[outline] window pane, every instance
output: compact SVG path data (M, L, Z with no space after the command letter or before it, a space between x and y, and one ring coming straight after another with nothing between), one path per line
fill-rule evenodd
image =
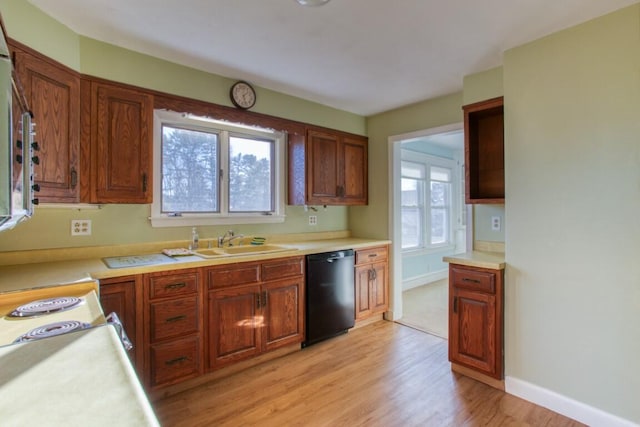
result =
M273 186L273 164L274 142L244 137L231 136L229 141L230 159L229 184L229 212L270 212L274 211L272 190Z
M451 181L451 170L447 168L432 166L430 170L430 179L433 180L449 182Z
M401 172L402 176L412 178L425 178L425 166L426 165L407 161L401 161Z
M162 155L161 212L215 212L219 211L218 194L218 135L213 133L162 126Z
M448 213L448 209L443 209L431 208L431 244L434 245L439 244L443 244L448 242L448 232L449 228Z
M431 182L431 207L442 207L449 206L450 202L450 191L451 185L447 183L437 182Z
M401 194L401 206L418 206L420 201L419 193L418 190L419 186L419 182L413 179L403 178L402 177L401 184L402 189Z
M422 231L421 210L414 207L402 207L401 211L402 233L402 249L411 248L416 248L421 246L422 235Z

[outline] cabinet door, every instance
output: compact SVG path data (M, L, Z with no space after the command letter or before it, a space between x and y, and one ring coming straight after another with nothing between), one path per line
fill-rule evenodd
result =
M387 262L373 264L371 267L369 286L370 300L370 305L372 312L377 313L386 311L388 307L388 279Z
M79 201L79 187L78 182L80 135L80 78L75 72L22 51L16 51L15 56L16 70L34 117L36 135L34 139L38 142L39 149L36 153L40 162L34 165L35 183L40 186L40 190L36 195L40 202L74 203Z
M136 330L136 288L138 280L134 276L126 278L108 279L100 281L100 302L104 313L107 315L112 312L116 313L121 321L127 335L134 346L128 353L132 363L136 364L136 359L135 357L138 344Z
M335 202L339 195L341 180L339 168L342 166L338 163L339 148L339 138L335 135L314 131L309 131L307 135L308 158L307 173L307 191L309 204L322 204Z
M209 365L210 369L218 368L234 362L252 357L261 352L261 330L264 325L264 319L261 314L261 289L259 285L232 287L209 292Z
M471 291L453 286L453 291L450 297L450 304L449 358L451 362L455 362L478 370L493 376L501 375L497 370L496 362L498 353L496 338L497 319L496 312L496 296L492 294Z
M265 326L265 352L284 346L302 342L304 338L304 316L303 312L304 290L304 282L302 277L299 278L276 282L263 283L262 303Z
M356 319L362 319L367 317L373 313L371 304L370 291L370 287L369 283L371 275L371 270L370 265L362 265L355 268L355 286L356 304L355 308L356 312Z
M344 138L340 147L340 158L342 162L340 169L342 173L342 177L340 187L340 195L344 203L352 205L363 204L367 204L368 172L368 163L367 154L368 144L366 139Z
M151 167L153 111L153 101L150 95L118 86L92 82L92 122L95 126L92 141L92 203L150 203L152 199L152 171Z

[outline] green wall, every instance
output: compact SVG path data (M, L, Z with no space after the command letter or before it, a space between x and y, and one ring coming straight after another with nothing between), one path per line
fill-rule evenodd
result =
M505 151L508 230L506 237L506 374L640 424L640 370L638 366L640 351L640 110L640 4L630 7L506 52L504 57Z
M25 1L11 0L0 0L0 7L9 36L82 73L143 87L229 106L228 91L234 80L211 74L80 36ZM0 251L104 245L189 239L191 227L167 228L152 228L148 222L149 205L105 205L101 210L89 210L37 208L33 218L0 235ZM366 135L366 121L364 117L265 89L256 86L258 100L253 111L359 134ZM346 207L328 207L317 212L318 226L308 226L308 213L298 206L286 206L286 223L266 225L240 225L232 227L241 234L276 234L347 230L349 226ZM70 237L70 223L72 219L92 219L92 236ZM230 226L199 227L201 238L211 238L224 233Z
M354 235L388 239L389 233L389 143L388 138L392 136L436 127L454 123L461 123L463 119L461 107L462 103L462 92L426 101L372 116L367 119L367 125L369 140L369 205L353 207L349 209L349 226Z

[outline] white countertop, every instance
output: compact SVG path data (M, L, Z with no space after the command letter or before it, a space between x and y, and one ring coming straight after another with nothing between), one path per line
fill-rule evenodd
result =
M107 325L28 343L0 347L0 403L1 425L6 426L116 426L121 427L160 426L155 416L116 333L114 327Z

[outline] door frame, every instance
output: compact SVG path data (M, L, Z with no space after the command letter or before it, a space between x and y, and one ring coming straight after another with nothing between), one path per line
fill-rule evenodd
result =
M399 320L403 314L402 291L402 260L400 212L401 202L401 192L400 188L401 178L401 142L410 139L455 131L464 130L463 122L451 124L392 136L388 137L389 181L389 218L388 231L391 241L395 243L391 245L390 273L392 286L392 294L390 300L390 309L385 318L391 320ZM466 231L467 251L471 248L473 235L472 206L466 204L467 216Z

